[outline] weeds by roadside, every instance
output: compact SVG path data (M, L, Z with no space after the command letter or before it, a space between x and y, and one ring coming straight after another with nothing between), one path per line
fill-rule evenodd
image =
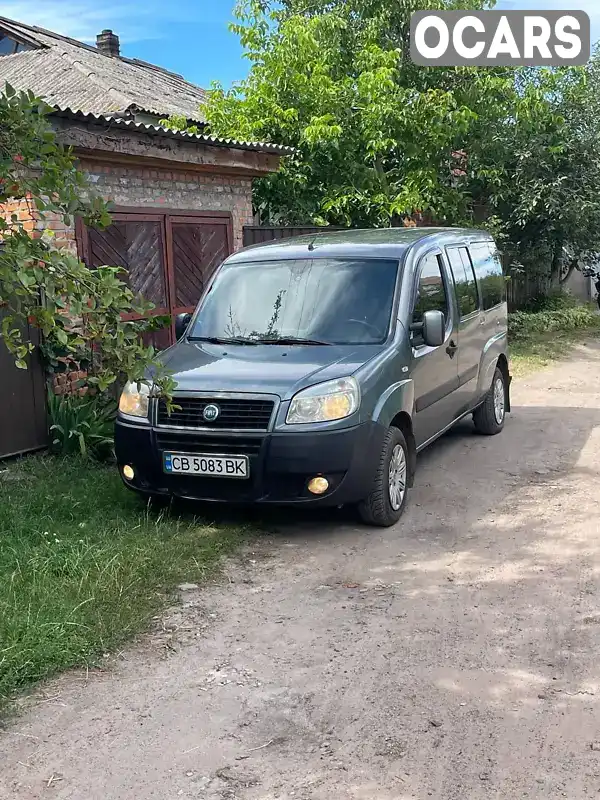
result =
M523 311L509 314L509 338L512 372L518 377L548 365L567 356L569 352L576 343L600 334L600 316L595 308L590 305L574 304L572 302L561 307L537 310L533 312Z
M58 396L50 389L47 395L47 404L51 441L50 448L53 453L64 456L76 454L83 456L89 456L100 461L107 460L113 452L114 434L114 422L117 411L117 402L109 396L98 395L81 397L77 394Z
M4 465L5 472L0 472L0 709L14 691L72 665L95 663L94 659L145 627L153 614L167 603L173 586L183 581L201 581L224 553L230 552L243 538L243 532L235 529L216 529L189 517L179 517L147 510L139 499L125 492L115 470L77 458L40 457L31 457Z

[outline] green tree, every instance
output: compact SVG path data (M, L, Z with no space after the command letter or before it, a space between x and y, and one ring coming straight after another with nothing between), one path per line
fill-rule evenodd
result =
M234 27L252 64L248 78L228 91L217 85L211 91L204 109L212 132L225 137L275 141L296 147L296 154L285 159L279 173L255 182L254 203L264 221L286 224L309 223L361 226L396 225L419 212L449 225L486 223L499 236L511 267L537 273L556 284L574 268L593 261L600 248L599 203L600 176L598 58L586 68L536 69L418 67L409 58L410 13L419 9L487 9L494 4L483 0L324 0L240 0Z
M102 392L118 379L145 381L148 371L154 372L157 388L169 397L174 383L156 358L154 348L143 346L141 334L156 324L152 321L123 319L125 314L144 314L152 307L137 299L119 276L121 268L105 266L92 270L67 251L55 246L49 231L33 237L18 213L8 218L0 216L0 304L2 312L0 335L19 368L26 368L26 358L35 346L24 337L25 321L42 331L47 352L59 352L67 359L79 360L83 357L94 366L88 382ZM77 170L72 154L58 143L47 118L51 108L30 93L17 92L8 85L0 98L0 207L16 201L38 213L60 219L70 226L77 215L88 224L102 227L110 222L107 206L101 199L91 196L83 174Z
M521 70L516 74L516 100L513 113L496 127L496 147L490 147L482 140L479 152L472 151L476 171L482 179L471 191L480 191L497 216L510 260L524 269L531 275L546 278L548 286L559 286L575 268L580 268L596 261L600 250L600 129L598 125L598 112L600 108L600 72L597 54L585 68Z
M189 123L186 117L182 115L173 115L159 120L159 125L168 129L172 129L178 131L184 130L188 133L196 135L200 134L200 127Z
M217 135L282 142L296 147L296 155L286 159L279 173L256 183L255 202L262 216L270 221L378 225L396 224L419 210L452 222L468 219L472 198L464 191L453 153L464 150L471 137L481 135L512 100L511 74L508 70L417 68L408 58L410 14L418 8L473 8L473 2L386 2L378 0L288 0L281 7L259 0L248 0L238 5L238 22L235 27L252 65L247 79L229 91L214 87L205 108L211 129ZM484 9L492 4L482 1L474 5Z

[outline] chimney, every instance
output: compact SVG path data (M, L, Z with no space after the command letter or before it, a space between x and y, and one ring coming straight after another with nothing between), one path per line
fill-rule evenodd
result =
M106 29L96 36L96 45L99 52L108 57L118 57L120 54L120 50L119 37L113 33L111 29Z

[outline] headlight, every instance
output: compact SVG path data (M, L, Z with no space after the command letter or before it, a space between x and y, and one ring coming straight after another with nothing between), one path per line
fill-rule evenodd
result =
M149 398L150 391L147 384L132 382L128 382L125 386L121 394L119 402L119 411L123 414L131 416L148 418Z
M360 393L357 381L352 377L347 377L330 381L313 386L301 391L292 399L286 420L286 424L298 424L330 421L344 418L349 416L357 410L360 404Z

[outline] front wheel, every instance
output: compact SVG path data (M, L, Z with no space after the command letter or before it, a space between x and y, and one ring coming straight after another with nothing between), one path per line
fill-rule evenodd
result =
M484 401L473 413L473 418L476 430L483 435L495 435L501 432L505 424L507 389L505 375L501 369L497 367L494 374L492 385L488 391Z
M383 445L379 463L371 492L358 506L359 515L364 523L381 527L390 527L400 519L406 505L408 484L408 447L404 436L398 428L390 428L387 433Z

